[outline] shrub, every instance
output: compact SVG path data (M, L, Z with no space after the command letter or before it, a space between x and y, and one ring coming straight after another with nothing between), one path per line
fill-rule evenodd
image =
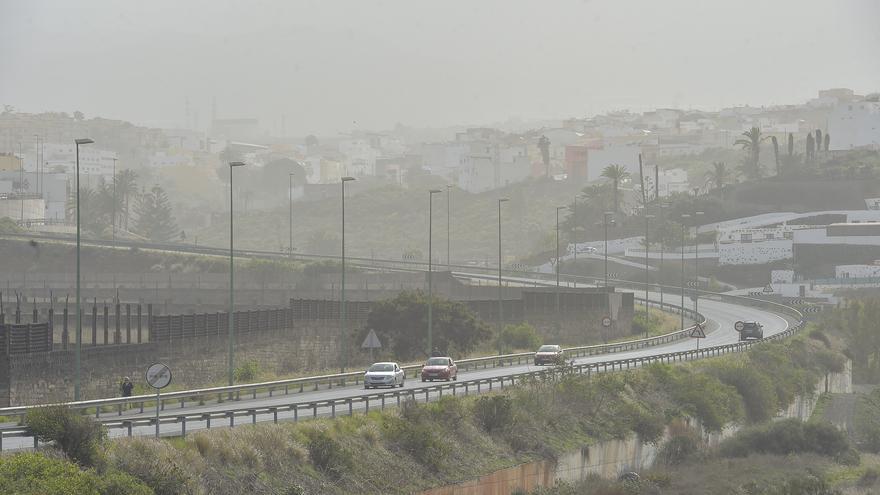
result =
M484 430L490 433L507 427L511 425L513 421L513 404L511 399L505 395L480 396L474 403L473 407L475 420Z
M710 372L721 380L721 382L734 387L742 398L747 420L756 423L770 420L778 410L773 382L765 375L754 368L743 363L724 362L708 367Z
M82 470L72 463L63 459L51 458L41 453L26 453L0 457L0 493L22 495L146 495L153 493L149 488L131 476L114 471L106 472L99 477L93 470Z
M721 443L720 452L723 457L744 457L752 453L762 453L782 455L811 452L827 456L838 457L845 460L849 446L845 435L829 423L804 423L796 419L788 419L767 425L745 429Z
M656 331L662 324L662 319L657 315L642 311L634 314L632 321L632 335L641 335L650 334Z
M252 382L256 380L260 374L260 368L259 363L255 360L247 360L234 369L234 380L237 382Z
M662 412L658 411L650 411L644 408L633 406L631 410L632 417L630 421L632 429L643 443L655 443L663 434L665 427L666 419Z
M307 446L310 458L315 467L335 478L341 476L352 464L352 455L335 439L327 431L319 429L314 429L309 432L309 438Z
M94 466L101 461L99 447L106 437L106 432L102 425L94 421L91 417L82 415L64 406L48 406L30 409L25 417L24 422L29 432L43 442L49 442L55 447L59 449L73 461L83 466Z
M507 325L503 328L500 339L504 348L513 349L528 349L533 350L540 346L541 340L534 327L527 323L522 323L518 325Z
M665 465L675 465L680 464L688 460L698 453L701 444L701 440L698 434L695 430L688 428L680 428L673 431L668 441L664 443L659 452L658 457Z
M815 328L809 332L808 336L812 339L816 340L823 343L827 348L831 348L831 344L830 340L826 334L822 330Z
M111 443L108 457L112 466L137 478L152 489L156 495L184 495L197 493L197 476L190 471L195 467L197 459L191 458L196 454L190 450L178 450L168 443L163 441L147 438L119 439Z

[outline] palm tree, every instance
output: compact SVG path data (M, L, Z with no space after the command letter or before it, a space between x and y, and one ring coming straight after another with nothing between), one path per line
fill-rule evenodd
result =
M752 127L749 131L746 131L741 134L743 137L735 141L734 146L742 146L742 149L748 153L744 165L744 172L747 177L751 179L757 179L761 177L762 171L759 163L760 147L760 142L767 138L762 138L760 128L756 127Z
M776 175L779 176L780 172L779 166L780 168L779 157L779 145L776 136L771 136L771 140L773 148L774 153L774 157L776 169Z
M730 175L730 171L724 162L713 162L713 170L707 173L707 177L717 189L722 189L729 181Z
M542 160L544 164L545 168L545 176L549 178L550 162L550 156L549 152L550 146L550 140L546 136L542 135L539 139L537 144L542 156Z
M615 213L619 211L619 186L622 181L630 177L630 174L623 165L611 164L603 169L601 176L602 177L609 179L613 182L613 193L614 209Z

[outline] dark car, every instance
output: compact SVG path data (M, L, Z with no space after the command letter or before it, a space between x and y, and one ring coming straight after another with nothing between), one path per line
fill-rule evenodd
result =
M750 339L763 339L763 327L761 323L754 321L737 321L734 326L735 330L739 333L739 341L744 341Z
M564 363L564 355L561 346L557 345L542 345L536 352L534 356L534 365L541 365L552 364L556 365Z
M432 381L436 379L445 380L457 380L457 366L452 358L448 357L431 357L426 362L421 371L421 381Z

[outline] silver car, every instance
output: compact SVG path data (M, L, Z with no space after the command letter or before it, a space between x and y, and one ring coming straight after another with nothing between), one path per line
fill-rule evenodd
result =
M405 373L396 362L379 362L371 365L366 371L364 375L364 389L383 387L388 387L392 388L396 386L403 388L405 381Z

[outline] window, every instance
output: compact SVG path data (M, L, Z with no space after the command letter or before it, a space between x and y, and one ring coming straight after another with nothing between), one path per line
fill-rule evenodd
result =
M741 242L747 243L751 243L752 241L752 234L750 233L742 233L741 236Z

